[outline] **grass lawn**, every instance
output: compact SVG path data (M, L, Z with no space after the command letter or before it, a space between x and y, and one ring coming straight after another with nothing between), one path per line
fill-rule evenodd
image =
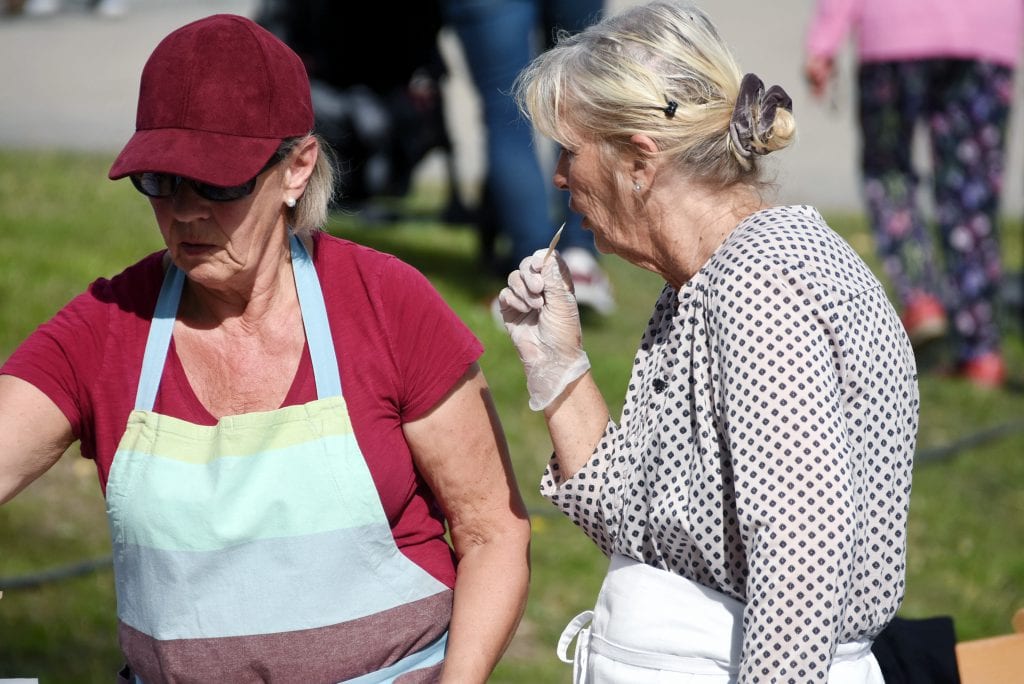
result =
M1008 631L1011 613L1024 602L1024 393L1017 391L982 392L934 372L929 362L921 365L922 416L911 509L907 591L901 614L906 617L952 615L960 639L975 638ZM570 669L556 660L553 647L564 624L578 612L592 607L607 561L582 534L537 495L537 483L551 447L541 416L528 410L521 367L506 334L492 321L486 305L503 283L482 273L476 261L476 238L470 226L440 224L436 219L444 193L421 190L399 204L406 219L390 226L368 225L353 217L335 216L330 231L397 255L422 270L480 338L487 350L481 362L493 390L512 450L515 468L533 519L533 579L527 613L512 646L493 677L494 683L529 684L570 681ZM43 571L104 558L110 552L107 525L94 467L71 450L53 469L0 512L0 677L37 677L45 684L110 681L121 660L116 645L113 577L108 566L30 587L17 582ZM109 158L85 155L0 152L0 359L95 277L110 276L162 245L147 202L126 182L112 183L105 179ZM616 289L619 310L612 318L584 320L584 336L596 377L615 416L619 412L636 344L662 284L658 278L610 256L604 262ZM827 218L874 267L870 237L861 217L835 215ZM1018 381L1024 372L1024 345L1019 317L1006 320L1007 359ZM1021 271L1021 222L1009 222L1004 236L1009 271Z

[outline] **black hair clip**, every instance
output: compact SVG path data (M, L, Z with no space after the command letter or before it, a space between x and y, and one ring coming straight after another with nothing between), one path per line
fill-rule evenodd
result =
M667 105L663 107L659 106L645 106L644 109L655 109L663 113L667 118L672 119L677 111L678 105L677 101L666 98Z

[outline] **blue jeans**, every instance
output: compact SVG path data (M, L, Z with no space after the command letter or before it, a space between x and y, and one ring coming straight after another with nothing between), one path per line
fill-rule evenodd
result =
M482 104L486 141L485 211L489 212L498 233L508 240L507 266L517 266L522 258L547 245L558 226L567 222L558 248L581 247L595 253L593 237L581 228L581 217L568 209L568 193L553 189L550 173L544 169L535 149L532 128L519 112L510 93L515 77L550 40L552 29L558 27L575 33L598 18L603 7L602 0L442 0L443 19L457 34Z

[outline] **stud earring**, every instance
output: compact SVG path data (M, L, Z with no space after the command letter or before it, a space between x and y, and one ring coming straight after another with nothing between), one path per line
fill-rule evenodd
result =
M639 182L635 182L633 187L634 191L638 192L641 190L641 186Z
M290 208L294 208L296 205L296 199L293 197L288 197L285 201L286 206Z

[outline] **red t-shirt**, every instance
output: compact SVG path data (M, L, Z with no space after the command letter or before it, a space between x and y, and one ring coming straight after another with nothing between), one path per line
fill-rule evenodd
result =
M330 327L339 363L342 387L354 432L375 483L399 549L449 587L454 584L454 564L439 506L414 467L401 423L419 418L436 405L481 354L484 348L420 272L395 257L322 233L315 235L313 259L324 295ZM81 444L82 456L94 459L104 491L114 455L134 403L149 327L164 274L161 251L148 256L111 279L100 278L24 341L0 371L23 379L40 389L64 412ZM216 419L203 407L190 386L172 342L153 411L202 425L216 425ZM304 404L317 398L308 344L283 406Z

